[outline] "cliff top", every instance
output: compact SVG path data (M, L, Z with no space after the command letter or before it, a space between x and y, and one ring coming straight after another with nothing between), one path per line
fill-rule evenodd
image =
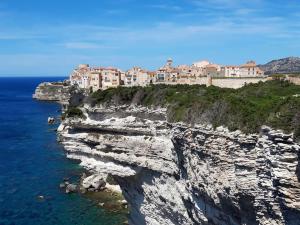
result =
M92 105L99 104L117 105L126 104L134 104L152 107L167 107L168 121L173 122L183 121L191 124L198 123L206 123L215 126L225 126L232 130L240 130L247 133L257 133L262 125L267 125L288 132L294 132L296 137L300 137L300 86L294 85L289 82L278 80L255 84L249 84L242 88L236 90L232 89L224 89L212 86L208 87L200 85L176 85L172 86L164 85L156 85L145 87L122 87L95 92L84 101Z

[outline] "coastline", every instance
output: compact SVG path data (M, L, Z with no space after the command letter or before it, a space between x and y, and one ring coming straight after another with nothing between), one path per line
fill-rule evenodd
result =
M122 195L122 191L118 184L110 184L106 182L104 187L98 188L93 187L92 183L88 184L90 187L84 187L83 182L82 176L89 173L92 178L94 172L90 170L81 162L79 165L85 170L80 176L81 178L73 183L71 183L67 180L60 184L61 188L65 192L77 194L85 196L95 202L96 206L110 211L123 213L127 214L128 210L127 207L127 203L124 199ZM54 83L46 82L39 85L36 90L32 97L37 101L58 103L61 107L63 112L68 106L73 95L70 87L67 83L63 82L56 82ZM61 116L54 118L56 123L60 124L56 131L59 133L61 130ZM80 160L79 158L75 158L67 154L66 157L70 160ZM68 190L68 186L76 186L76 190ZM58 142L60 142L59 137L58 138ZM87 179L90 177L84 177ZM125 220L123 224L126 224Z
M204 224L211 220L213 224L226 224L234 225L259 223L265 225L272 223L283 225L288 224L294 225L294 221L299 212L300 205L294 202L300 201L299 183L298 156L300 152L300 145L295 141L293 133L285 133L267 126L261 126L260 131L256 133L246 133L238 130L232 131L223 126L214 127L210 124L200 123L189 124L184 122L168 122L168 109L161 107L147 107L135 104L113 104L97 104L92 106L88 103L81 103L73 111L66 108L65 116L57 131L59 140L64 147L68 158L79 160L81 166L87 169L93 176L89 182L95 184L108 182L108 176L113 177L114 182L118 183L125 198L128 202L129 214L128 223L133 225L156 224L166 225L175 224ZM132 103L136 95L131 95L132 99L125 98ZM284 202L285 209L279 207ZM91 188L89 183L85 188ZM114 99L113 95L109 96Z

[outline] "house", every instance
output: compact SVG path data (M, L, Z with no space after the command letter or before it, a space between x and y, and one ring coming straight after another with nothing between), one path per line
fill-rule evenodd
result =
M250 61L245 64L241 66L240 67L240 77L254 77L263 76L264 74L262 70L258 68L255 61Z
M161 83L166 81L168 76L168 73L166 69L165 68L161 68L157 70L156 73L156 81L154 82L158 83Z
M225 78L226 77L240 77L240 67L238 66L233 65L229 65L227 66L223 66L221 69L221 71Z
M70 76L70 83L73 85L77 85L81 88L88 88L89 86L89 74L91 70L91 69L88 64L81 64L75 69L74 69Z
M103 68L101 73L102 75L102 89L113 88L117 87L121 85L121 71L115 68L109 67L107 68Z
M89 88L91 88L93 92L94 92L102 88L102 76L101 71L92 71L90 75L90 84Z
M209 64L205 66L204 69L205 76L218 77L222 76L221 71L221 66L217 64Z
M173 61L172 59L168 59L165 65L156 71L156 83L162 83L169 82L173 83L177 81L177 77L180 71L178 68L174 68L173 65Z
M178 82L179 76L181 72L178 68L174 68L170 69L168 72L167 70L167 74L166 81L170 83L174 83Z
M156 81L156 72L154 71L147 71L148 79L148 84L154 84Z
M139 67L133 67L125 73L125 83L124 81L125 86L146 86L148 83L148 75L147 71L144 70Z
M80 74L76 72L73 72L70 76L70 84L73 85L81 86L82 84L82 79Z

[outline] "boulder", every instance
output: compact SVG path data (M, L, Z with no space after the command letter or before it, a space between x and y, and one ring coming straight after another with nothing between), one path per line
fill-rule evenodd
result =
M103 190L106 184L106 182L102 179L103 177L99 175L92 175L88 177L87 177L82 180L82 187L89 190L89 191L92 190L96 191L97 190Z
M68 184L66 187L66 191L67 195L68 193L72 193L77 192L77 185L73 184Z
M65 188L66 187L66 183L60 183L59 187L61 188Z
M55 122L55 118L51 117L48 117L48 124L54 124Z

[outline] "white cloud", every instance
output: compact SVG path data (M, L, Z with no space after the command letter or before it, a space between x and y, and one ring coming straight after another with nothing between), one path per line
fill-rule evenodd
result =
M158 9L167 10L179 11L182 10L182 7L178 6L179 5L167 4L153 4L155 5L150 5L150 7Z
M68 43L64 43L63 46L68 49L106 49L115 48L107 45L102 45L90 42L66 42Z

